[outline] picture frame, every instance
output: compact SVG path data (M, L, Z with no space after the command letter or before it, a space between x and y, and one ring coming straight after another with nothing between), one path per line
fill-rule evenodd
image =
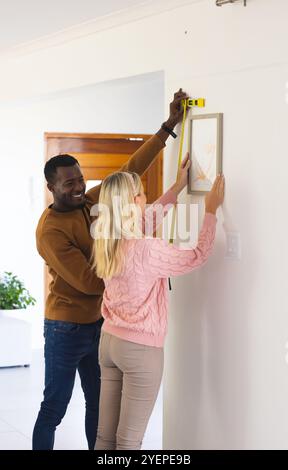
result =
M223 113L216 113L212 114L206 114L191 116L189 124L189 156L191 163L189 171L188 186L188 194L205 194L211 190L214 181L217 175L222 172L223 134Z

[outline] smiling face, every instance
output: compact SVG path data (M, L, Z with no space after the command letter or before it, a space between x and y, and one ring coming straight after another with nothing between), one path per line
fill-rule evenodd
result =
M58 166L53 183L48 183L47 187L52 192L54 200L53 209L60 211L67 211L83 207L85 202L85 195L86 185L80 168L78 164L70 166Z

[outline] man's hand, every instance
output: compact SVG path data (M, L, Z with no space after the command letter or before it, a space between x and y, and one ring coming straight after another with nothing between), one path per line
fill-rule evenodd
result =
M188 99L188 95L180 89L174 94L174 98L170 105L170 114L168 119L164 122L159 130L156 134L164 144L174 128L176 124L182 120L183 116L184 109L182 104L182 100ZM165 126L169 129L165 131ZM172 134L174 138L176 136ZM163 127L164 124L164 129Z
M171 189L178 195L184 188L187 184L188 180L188 172L191 162L189 158L189 153L187 152L184 159L181 164L177 177L177 181L176 182L172 187Z
M170 104L170 114L168 120L165 122L166 126L172 129L176 126L175 125L181 121L183 117L183 109L182 100L186 99L189 97L186 93L182 91L182 87L174 94L174 98L173 100Z

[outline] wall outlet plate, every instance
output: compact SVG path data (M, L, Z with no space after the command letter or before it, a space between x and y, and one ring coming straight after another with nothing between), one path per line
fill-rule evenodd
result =
M237 260L241 259L241 240L240 233L235 231L226 232L226 253L225 257L228 258L233 259L237 259Z

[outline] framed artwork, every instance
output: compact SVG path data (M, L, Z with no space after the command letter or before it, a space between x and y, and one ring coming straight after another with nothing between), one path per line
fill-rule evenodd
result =
M189 124L189 151L191 163L189 173L188 194L204 194L210 191L217 174L222 173L222 153L223 131L223 113L216 114L196 115L191 118Z

